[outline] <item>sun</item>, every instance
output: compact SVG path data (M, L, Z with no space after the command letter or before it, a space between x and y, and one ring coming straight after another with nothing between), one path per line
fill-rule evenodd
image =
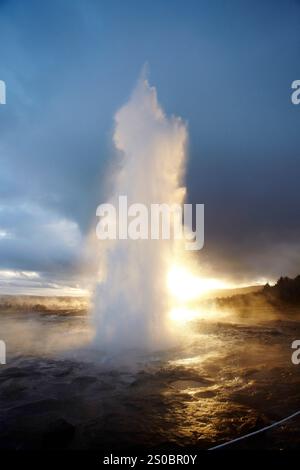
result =
M205 319L210 318L213 314L211 310L204 310L201 305L197 306L195 305L195 301L202 298L211 291L228 288L230 285L224 281L212 278L201 277L195 274L192 269L182 264L173 264L168 272L167 279L167 286L169 294L171 298L171 307L169 313L169 317L171 321L181 325L189 322L197 318Z
M167 282L168 289L173 298L181 302L191 301L201 297L203 294L213 290L226 288L229 286L225 282L217 279L200 277L195 274L184 266L178 265L173 265L168 273Z

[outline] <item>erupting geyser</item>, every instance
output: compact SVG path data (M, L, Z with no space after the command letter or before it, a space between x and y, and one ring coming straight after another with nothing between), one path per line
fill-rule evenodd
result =
M174 259L182 248L182 241L174 241L171 236L171 240L130 240L98 241L98 247L101 251L101 271L103 278L97 283L94 302L94 320L96 327L95 341L100 348L106 351L112 351L135 348L150 349L160 348L170 343L172 325L168 316L171 302L167 285L168 272ZM166 116L158 103L155 88L150 87L146 79L141 77L129 101L116 113L115 122L114 143L120 154L120 166L114 177L114 186L108 202L117 207L120 194L128 197L128 204L141 203L149 207L152 203L161 204L182 204L185 196L185 189L182 184L185 169L187 132L186 127L180 118Z

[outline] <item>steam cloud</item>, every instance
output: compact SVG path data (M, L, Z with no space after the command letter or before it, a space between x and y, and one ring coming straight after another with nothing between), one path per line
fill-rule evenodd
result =
M170 323L168 319L169 299L166 285L167 273L172 259L180 248L178 241L170 240L119 240L98 242L98 248L102 249L100 270L104 275L102 280L97 283L94 299L94 320L96 327L95 343L102 349L108 351L141 348L151 350L168 344L172 335ZM143 76L139 81L128 102L116 113L115 120L114 144L119 154L120 164L114 176L113 194L108 202L118 207L118 197L125 194L128 198L128 205L135 203L142 203L150 207L150 203L183 204L186 189L182 186L186 156L187 129L180 118L166 116L158 102L155 88L151 87Z

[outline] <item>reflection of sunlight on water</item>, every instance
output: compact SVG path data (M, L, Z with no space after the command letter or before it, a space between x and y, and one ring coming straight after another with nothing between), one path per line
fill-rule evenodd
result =
M212 356L211 352L206 354L203 354L195 356L180 359L172 360L171 360L167 363L171 366L184 366L189 367L194 366L194 367L205 361L207 358Z
M221 312L211 308L205 310L202 308L193 308L187 305L181 305L172 308L169 313L169 317L171 321L180 324L186 324L194 320L215 320L224 318L227 316L226 312Z
M168 361L168 365L171 367L181 367L197 371L201 369L203 364L207 361L210 361L216 364L222 359L225 349L224 342L215 335L199 334L193 334L193 337L188 337L185 347L176 353L180 356L173 358Z
M234 402L230 397L243 392L247 395L253 385L253 381L245 378L239 359L238 351L234 347L236 356L232 357L234 339L230 335L222 336L218 335L218 328L217 324L209 321L210 327L210 332L206 334L198 332L201 327L201 322L185 322L184 328L191 332L184 347L179 351L168 362L168 370L174 371L174 379L170 384L165 393L172 402L169 419L173 420L175 424L171 434L176 436L176 441L183 445L191 443L206 447L206 442L217 441L222 437L236 435L238 428L245 425L250 426L255 422L256 414L251 412L244 404Z
M175 322L186 323L196 318L199 314L200 313L196 310L187 308L188 307L176 307L172 309L171 310L169 314L171 320Z

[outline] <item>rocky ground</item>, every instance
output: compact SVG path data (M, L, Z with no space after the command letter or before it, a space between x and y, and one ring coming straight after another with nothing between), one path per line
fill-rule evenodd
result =
M300 409L300 369L291 362L291 342L300 337L300 322L291 320L275 320L257 325L237 322L198 321L190 325L190 334L185 342L175 349L150 355L132 354L127 361L104 357L94 351L88 351L83 343L80 348L55 349L58 339L70 346L80 337L87 340L89 333L86 317L78 316L41 315L36 312L24 321L21 314L12 318L7 314L1 316L1 331L11 335L7 344L11 345L6 365L0 366L0 449L128 449L132 447L187 446L204 449L258 429ZM285 425L235 445L234 448L297 448L300 443L300 418L296 417ZM36 341L22 341L32 326L37 336ZM17 334L12 336L23 324L25 335ZM46 340L44 328L48 335Z

